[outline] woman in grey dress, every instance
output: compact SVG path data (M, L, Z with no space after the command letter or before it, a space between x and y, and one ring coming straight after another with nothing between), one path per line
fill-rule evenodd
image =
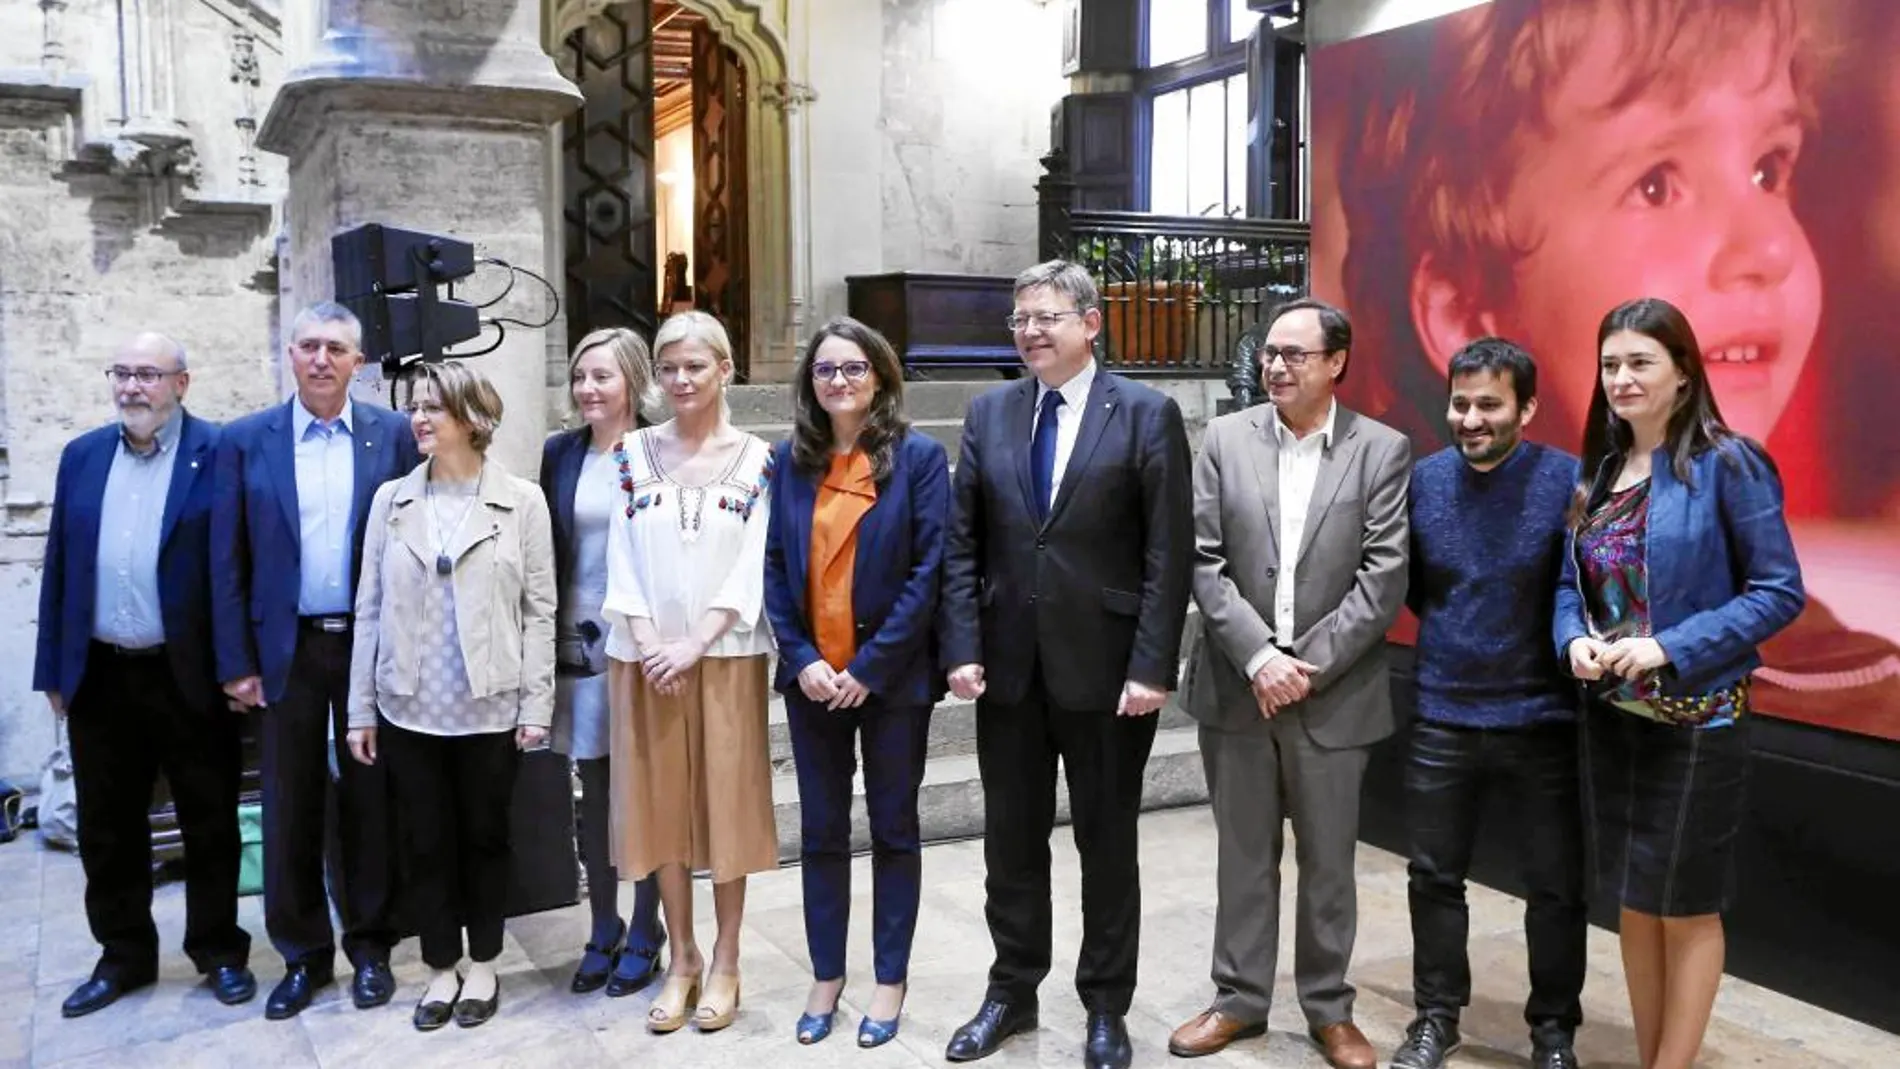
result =
M571 983L573 993L588 993L604 987L611 998L641 990L656 974L665 936L659 920L657 886L651 875L636 882L632 918L623 924L618 913L618 879L610 851L609 722L604 647L607 628L598 617L607 589L606 539L618 488L613 449L623 436L641 425L640 406L653 389L648 345L631 329L609 328L588 333L573 350L568 363L571 402L584 425L551 435L545 443L540 483L551 515L560 596L553 747L574 760L582 784L579 842L592 915L591 934Z

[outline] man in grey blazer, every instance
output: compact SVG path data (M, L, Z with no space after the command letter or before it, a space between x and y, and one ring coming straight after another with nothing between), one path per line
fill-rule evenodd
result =
M1217 994L1209 1008L1174 1032L1169 1049L1179 1057L1210 1054L1265 1029L1277 965L1283 823L1292 820L1298 873L1295 943L1296 985L1312 1036L1336 1068L1373 1069L1376 1054L1352 1020L1354 990L1345 977L1356 933L1355 853L1361 784L1370 746L1394 732L1383 637L1403 606L1407 578L1409 441L1393 429L1338 406L1334 394L1348 367L1352 331L1343 311L1304 298L1274 309L1260 355L1269 403L1211 421L1193 475L1196 556L1193 587L1207 636L1191 665L1188 708L1200 724L1200 743L1218 832L1218 902L1212 972Z

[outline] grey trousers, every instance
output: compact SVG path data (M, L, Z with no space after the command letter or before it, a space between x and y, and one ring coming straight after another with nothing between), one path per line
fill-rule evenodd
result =
M1291 820L1296 846L1295 975L1298 997L1310 1027L1316 1029L1351 1018L1356 990L1345 980L1356 934L1355 856L1362 782L1369 755L1365 748L1326 749L1313 743L1294 709L1239 730L1200 727L1199 739L1218 835L1218 902L1211 974L1216 987L1215 1010L1249 1024L1267 1020L1278 960L1284 827Z

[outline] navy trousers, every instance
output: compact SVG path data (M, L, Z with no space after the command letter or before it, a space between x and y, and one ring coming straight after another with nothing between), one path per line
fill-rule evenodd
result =
M874 967L879 984L901 984L906 978L919 905L921 882L921 848L917 801L924 768L931 707L888 707L874 694L858 709L831 711L795 692L785 696L801 805L801 851L805 924L814 977L822 981L844 977L851 894L851 808L858 744L862 740L866 802L872 843Z

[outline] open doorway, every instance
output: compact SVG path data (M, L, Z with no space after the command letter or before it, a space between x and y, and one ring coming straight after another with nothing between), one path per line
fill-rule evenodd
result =
M651 338L662 317L690 307L717 315L732 337L739 381L747 381L750 370L746 161L747 70L743 61L696 9L675 0L623 0L597 13L567 37L560 57L564 72L582 90L584 104L563 127L564 227L569 346L594 328L627 325Z

